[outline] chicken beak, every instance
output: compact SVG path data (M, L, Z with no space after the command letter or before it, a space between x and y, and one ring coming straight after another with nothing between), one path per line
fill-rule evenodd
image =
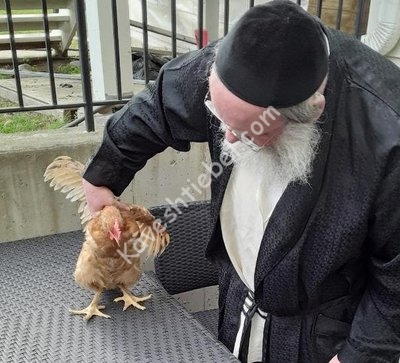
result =
M119 246L117 247L121 247L121 242L119 238L115 236L109 236L112 238L109 238L115 241L115 243Z

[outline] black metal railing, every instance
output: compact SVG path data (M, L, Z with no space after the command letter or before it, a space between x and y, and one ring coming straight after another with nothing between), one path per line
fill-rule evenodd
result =
M122 105L129 100L123 98L122 92L117 9L118 4L117 0L112 0L112 13L111 11L113 29L115 66L116 74L117 97L112 100L93 101L90 74L89 50L87 38L85 1L75 0L75 8L79 46L79 53L82 89L82 102L68 103L59 103L55 83L55 77L51 44L47 0L41 0L43 20L43 28L45 35L45 49L47 56L47 68L49 77L51 97L51 104L36 106L25 106L23 96L20 71L18 66L20 61L17 56L17 44L15 35L11 0L4 0L7 18L10 46L16 90L18 97L18 106L0 109L0 113L7 113L61 109L77 109L83 107L85 116L71 122L66 126L73 126L85 120L87 131L93 131L95 127L93 114L104 106ZM177 57L177 40L203 47L204 13L205 0L198 0L198 7L197 38L177 33L177 7L176 0L170 0L171 8L171 30L157 28L148 24L147 0L141 0L142 10L142 22L130 20L130 25L142 29L143 38L144 82L149 83L149 32L170 37L171 41L171 57ZM369 0L358 0L354 34L358 39L361 35L366 9L369 5ZM223 35L229 31L230 15L230 0L224 0L223 29ZM343 0L339 0L335 25L336 29L341 29L342 22ZM321 18L323 14L323 0L318 0L316 4L316 15ZM249 0L248 7L254 7L254 0ZM301 4L301 0L297 0L297 4Z

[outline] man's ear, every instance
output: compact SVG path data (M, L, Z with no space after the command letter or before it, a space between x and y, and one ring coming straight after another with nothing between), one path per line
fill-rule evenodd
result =
M328 75L326 75L326 76L316 92L310 100L312 105L317 107L316 108L321 111L320 112L315 120L315 121L319 119L319 118L322 114L324 110L325 106L326 103L324 94L325 90L328 80Z
M320 112L316 113L314 121L318 120L322 114L324 110L326 102L325 101L325 96L321 93L317 91L312 97L309 101L313 107L314 107Z

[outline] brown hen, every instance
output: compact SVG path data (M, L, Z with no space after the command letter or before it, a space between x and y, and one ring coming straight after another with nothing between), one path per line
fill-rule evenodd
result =
M134 296L129 290L139 279L141 272L141 263L140 256L146 249L149 256L156 256L163 252L169 241L169 235L163 227L146 208L136 205L131 205L129 210L121 210L114 206L106 206L91 218L86 205L85 195L83 191L81 175L84 167L81 163L77 162L66 156L62 156L55 159L47 168L44 175L46 181L51 180L50 184L56 190L61 189L62 192L67 193L67 198L80 203L81 220L84 225L88 221L85 229L85 240L79 255L74 275L76 282L84 288L95 292L95 296L87 308L79 310L69 310L73 314L82 314L87 321L94 315L110 318L100 311L105 306L99 305L100 297L103 290L119 288L124 294L113 301L124 301L124 311L131 305L141 310L146 309L140 302L149 299L151 295L140 297Z

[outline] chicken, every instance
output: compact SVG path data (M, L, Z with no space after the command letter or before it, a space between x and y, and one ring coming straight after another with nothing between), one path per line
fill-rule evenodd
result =
M146 249L149 256L156 256L162 253L170 241L168 233L165 229L146 208L136 205L130 205L129 210L123 210L113 206L106 206L91 218L86 203L82 185L82 173L84 165L66 156L62 156L55 159L47 168L44 174L45 181L50 181L50 185L56 190L61 189L71 201L80 201L81 221L85 231L85 240L78 258L74 275L75 280L81 287L95 292L95 296L89 306L80 310L69 310L73 314L84 315L84 319L88 320L95 315L108 318L111 317L100 311L106 307L99 304L102 291L119 288L124 294L113 301L124 301L124 311L131 305L143 311L146 307L139 303L151 298L151 295L139 297L132 294L129 290L139 279L141 272L141 255Z

